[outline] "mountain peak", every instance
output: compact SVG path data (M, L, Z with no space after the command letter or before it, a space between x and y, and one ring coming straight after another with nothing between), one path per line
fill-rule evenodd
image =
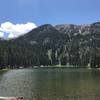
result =
M92 23L93 25L98 24L100 24L100 22L96 22Z
M88 25L78 25L68 24L64 24L53 26L49 24L42 25L34 29L26 34L15 39L12 40L14 41L9 41L1 40L0 44L1 48L1 52L2 56L1 57L1 61L4 61L3 67L6 63L7 64L15 66L23 65L24 66L29 65L27 66L40 65L52 65L59 64L66 65L85 66L89 65L92 67L99 67L100 65L100 22L98 22ZM11 61L7 60L8 55L9 55Z

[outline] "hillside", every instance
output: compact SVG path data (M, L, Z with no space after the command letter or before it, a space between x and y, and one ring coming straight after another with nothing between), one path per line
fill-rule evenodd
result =
M28 33L15 39L9 40L0 40L0 64L1 68L5 66L16 67L22 66L26 67L31 66L50 65L71 65L83 67L85 66L96 67L100 67L100 22L98 22L88 25L81 25L65 24L57 25L53 26L49 24L46 24L34 29Z

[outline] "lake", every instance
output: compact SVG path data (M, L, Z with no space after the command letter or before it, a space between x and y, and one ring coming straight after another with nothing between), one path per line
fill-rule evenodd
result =
M41 68L37 69L23 69L4 71L0 71L0 96L24 96L25 98L25 100L100 100L100 70L94 69L76 68Z

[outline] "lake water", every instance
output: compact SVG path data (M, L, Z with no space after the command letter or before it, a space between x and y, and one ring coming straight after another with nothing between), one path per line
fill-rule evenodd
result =
M100 70L93 69L89 69L77 68L79 69L73 68L40 68L38 69L23 69L4 71L0 71L0 96L24 96L25 98L25 100L100 100Z

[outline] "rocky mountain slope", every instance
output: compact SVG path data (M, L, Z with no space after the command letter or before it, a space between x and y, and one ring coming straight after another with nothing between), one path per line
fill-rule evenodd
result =
M85 66L96 67L100 67L100 22L98 22L88 25L78 25L68 24L64 24L53 26L49 24L42 25L26 34L15 39L9 40L0 40L0 66L9 66L13 67L17 66L22 66L26 67L29 66L33 66L38 65L36 66L45 65L65 65L70 66L70 65L83 67Z

